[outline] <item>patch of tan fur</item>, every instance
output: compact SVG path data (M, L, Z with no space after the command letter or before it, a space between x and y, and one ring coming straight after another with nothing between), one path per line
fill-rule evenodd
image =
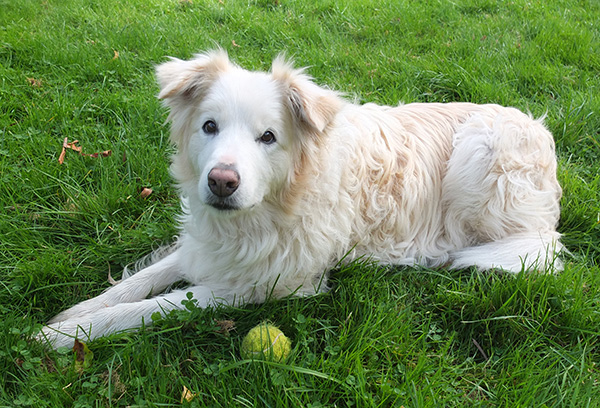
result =
M219 49L205 54L197 54L194 59L187 61L180 60L175 58L158 66L156 70L156 75L160 84L161 90L158 96L159 99L167 99L176 97L193 98L199 97L216 78L219 74L228 70L233 66L229 60L227 54L224 50Z
M303 69L294 69L291 63L280 55L273 62L271 73L274 80L280 84L285 104L294 123L296 140L294 140L296 154L293 172L287 186L284 189L280 197L280 203L287 215L292 215L305 192L310 191L309 184L318 178L318 164L324 154L324 140L327 136L327 129L344 104L336 92L322 88L313 83L311 77L305 74Z

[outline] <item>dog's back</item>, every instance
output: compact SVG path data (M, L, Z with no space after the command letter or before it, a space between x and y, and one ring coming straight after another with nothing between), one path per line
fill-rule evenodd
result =
M363 106L345 105L329 128L324 148L329 157L321 159L323 170L318 181L308 184L313 191L307 197L317 196L319 189L332 184L332 179L340 184L334 218L341 213L352 220L347 260L368 256L382 262L396 264L420 264L431 267L446 265L458 268L474 265L482 269L497 268L515 272L532 267L544 270L561 266L553 261L561 247L557 228L561 190L556 178L556 161L552 136L541 123L515 109L492 105L478 105L466 103L446 104L410 104L392 108L368 104ZM324 213L315 208L317 203L306 203L317 213Z

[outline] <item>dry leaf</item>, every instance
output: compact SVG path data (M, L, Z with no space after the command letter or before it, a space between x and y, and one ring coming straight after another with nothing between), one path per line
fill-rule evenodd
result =
M92 351L88 348L86 344L82 342L75 338L74 342L73 351L75 355L75 367L78 372L81 372L86 369L90 367L94 356Z
M182 403L185 401L189 402L193 400L196 396L196 394L193 394L184 384L180 402Z
M31 86L34 87L38 88L41 87L42 83L43 82L39 79L31 78L27 78L28 81Z
M119 52L116 50L114 50L114 55L112 59L113 60L115 60L119 58Z
M140 195L141 197L145 199L146 198L152 194L153 190L149 188L146 188L144 187L141 192Z
M59 164L63 164L66 154L66 146L68 138L65 138L63 144L61 153L60 153L58 161L59 161Z
M105 151L97 153L88 154L80 153L84 156L93 157L91 158L103 157L107 157L111 155L112 153L112 151L110 150L106 150L108 151Z
M73 150L80 153L80 155L94 158L101 157L107 157L111 155L113 151L109 150L103 151L103 152L88 154L82 152L82 146L77 146L78 140L75 140L71 142L68 142L68 138L65 138L63 142L61 154L59 156L59 164L63 164L66 156L66 150L68 149Z
M103 383L108 385L109 383L112 385L113 397L113 402L118 401L123 395L127 391L127 387L122 381L118 370L122 367L119 364L116 368L110 371L105 371L101 376Z
M234 330L235 328L235 322L232 320L216 320L215 323L220 327L217 329L217 333L228 335L230 331Z
M235 47L241 47L234 41L236 40L232 40L232 45Z
M82 152L82 148L79 146L77 146L78 140L77 140L72 141L74 142L66 143L66 148L76 151L80 153ZM65 139L65 143L66 141L68 139ZM64 144L63 147L65 147Z

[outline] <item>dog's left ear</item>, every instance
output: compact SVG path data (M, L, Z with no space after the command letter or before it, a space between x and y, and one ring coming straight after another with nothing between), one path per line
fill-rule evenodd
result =
M339 95L335 92L321 87L317 85L312 81L311 77L305 74L303 69L294 69L291 63L281 55L274 60L271 71L274 79L283 84L286 100L293 115L300 123L320 133L323 132L341 108L343 103Z

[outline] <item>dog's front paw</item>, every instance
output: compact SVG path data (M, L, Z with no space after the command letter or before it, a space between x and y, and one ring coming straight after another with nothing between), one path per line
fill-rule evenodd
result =
M88 342L90 338L90 330L80 325L74 324L68 321L63 321L58 323L49 324L43 327L42 331L36 336L36 340L40 341L40 342L49 344L52 348L57 349L61 347L73 347L75 339L77 339Z

